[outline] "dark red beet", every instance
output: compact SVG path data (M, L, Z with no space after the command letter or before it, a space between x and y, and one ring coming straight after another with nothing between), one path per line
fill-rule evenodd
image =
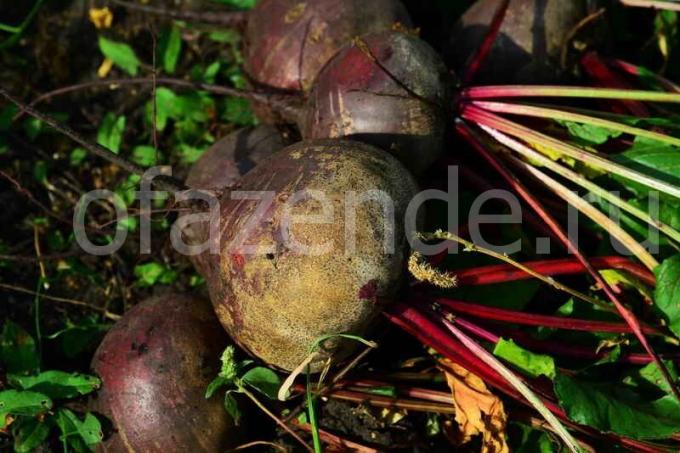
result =
M232 421L228 416L219 397L204 399L206 388L219 370L219 356L229 341L207 301L189 296L168 295L147 300L132 308L108 333L94 356L92 367L102 380L102 388L91 402L92 409L108 417L114 424L115 433L100 446L101 451L169 452L174 451L222 451L240 441Z
M442 150L447 118L445 104L449 102L447 74L445 66L433 49L418 37L405 33L392 31L363 37L347 46L331 60L319 75L309 100L305 120L301 127L304 138L329 138L346 137L360 140L379 147L395 155L413 172L420 173L434 162Z
M544 83L559 82L563 72L559 61L565 39L569 33L587 14L586 0L511 0L502 27L492 50L476 78L475 83ZM482 42L498 6L501 0L481 0L474 3L461 18L454 28L446 54L451 67L461 72L468 60Z
M284 90L308 90L319 71L330 58L354 37L390 29L397 23L410 27L409 15L399 0L316 0L312 1L290 0L260 0L250 15L245 37L246 45L245 69L257 83L269 87Z
M186 180L186 184L191 188L205 190L221 190L232 185L241 177L270 155L286 146L285 139L276 128L268 126L259 126L257 127L240 129L220 139L210 147L192 167Z

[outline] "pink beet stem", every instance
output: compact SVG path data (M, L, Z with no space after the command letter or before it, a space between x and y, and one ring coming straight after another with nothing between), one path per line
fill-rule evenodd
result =
M395 304L384 313L389 320L423 343L431 347L451 361L467 369L481 378L488 384L512 398L527 405L523 397L491 368L474 355L455 339L440 325L414 308L404 304ZM612 434L603 434L594 429L576 424L570 421L562 409L551 400L543 399L544 404L570 428L594 438L601 439L603 436L639 452L657 453L665 451L647 443Z
M463 302L445 298L435 298L435 302L454 312L492 321L502 321L521 325L536 326L569 330L608 333L631 333L630 327L624 323L607 322L536 314L510 310ZM644 332L651 334L663 334L651 327L645 325Z
M610 88L627 89L632 89L631 85L617 74L610 70L603 60L594 52L589 52L582 58L581 63L586 71L595 81L599 86ZM624 113L628 112L639 117L645 117L649 116L649 111L643 103L635 101L618 101L610 107L617 113Z
M510 1L508 0L502 0L499 4L495 12L487 32L482 42L469 61L462 80L463 84L466 85L470 83L478 72L480 68L486 60L497 38L505 18Z
M458 279L459 285L484 285L519 280L524 280L532 278L529 274L509 264L501 264L461 270L454 272ZM590 259L592 264L596 269L616 269L624 271L650 286L655 286L655 276L645 268L623 257L612 256L610 257L598 257ZM580 274L588 272L582 263L575 259L556 259L525 262L522 264L537 272L547 276Z
M605 293L608 298L614 305L621 316L631 329L647 353L657 366L676 399L680 402L680 392L666 367L649 343L636 316L623 305L613 289L593 267L577 246L573 243L559 224L544 207L527 189L512 172L508 170L486 146L475 136L473 131L464 122L460 121L456 125L459 133L475 147L489 164L494 168L537 213L559 237L568 252L574 254Z
M628 74L638 77L643 77L642 68L619 59L608 59L607 63L611 66ZM650 77L662 87L670 92L680 93L680 86L669 80L657 74L650 71L646 71L646 75Z

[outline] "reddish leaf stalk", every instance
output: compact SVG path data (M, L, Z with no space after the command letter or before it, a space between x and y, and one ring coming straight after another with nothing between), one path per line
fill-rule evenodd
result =
M547 353L586 360L598 360L607 356L607 352L598 352L590 348L578 346L558 341L544 340L540 340L533 337L524 331L508 328L504 326L498 326L499 333L494 333L467 320L457 317L456 321L459 326L475 336L485 341L496 344L501 337L511 339L517 342L521 345L535 352L542 353ZM638 354L633 353L623 355L619 358L619 362L641 365L651 363L652 361L648 354ZM676 354L662 355L663 360L676 360L680 359L680 355Z
M486 320L499 321L522 325L546 327L567 330L608 333L631 333L631 329L627 324L621 323L575 319L566 317L543 315L510 310L470 303L463 302L445 298L435 298L435 302L456 313L468 315ZM644 333L664 335L652 327L643 326Z
M433 348L449 360L464 367L481 378L488 384L512 398L522 403L527 404L521 395L504 381L496 372L467 350L445 330L442 326L412 307L402 304L397 304L384 313L389 320L423 343ZM607 438L635 451L651 453L659 453L665 451L647 443L612 434L603 435L596 430L585 426L578 425L570 421L562 409L554 402L544 399L543 403L571 429L597 439Z
M614 305L621 316L631 329L646 351L658 367L676 399L680 402L680 393L667 368L651 346L648 341L637 318L621 302L611 287L593 267L588 260L571 240L558 223L543 206L526 188L511 171L506 168L477 138L469 127L460 120L457 124L458 132L476 148L484 158L520 195L537 213L558 236L569 253L574 254L605 293L607 297Z
M664 89L670 92L680 93L680 86L665 78L657 74L650 71L645 71L643 74L643 69L637 66L619 59L610 59L606 62L611 66L628 74L638 77L644 77L642 76L650 77Z
M462 81L465 86L472 81L487 58L497 38L505 18L509 4L509 0L503 0L499 3L484 39L468 63Z
M396 304L383 313L392 322L413 336L421 342L435 349L446 358L479 376L489 384L518 400L523 401L522 396L513 388L494 370L470 352L454 338L439 324L426 315L415 308L404 304Z
M500 264L455 271L459 285L486 285L511 281L531 279L530 275L520 269L507 264ZM616 269L624 271L651 287L655 285L655 276L645 268L623 257L612 256L591 258L591 263L597 270L608 269ZM581 262L575 259L558 259L554 260L543 260L524 262L522 264L537 272L547 276L580 274L588 272Z
M595 52L589 52L582 58L581 63L583 67L590 77L594 79L597 85L608 88L628 89L632 89L631 85L617 74L613 72ZM610 105L613 111L617 113L630 113L639 117L649 117L649 111L643 103L635 101L618 101Z

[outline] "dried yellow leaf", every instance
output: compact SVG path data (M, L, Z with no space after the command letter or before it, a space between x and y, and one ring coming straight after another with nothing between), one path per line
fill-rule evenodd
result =
M105 58L100 66L97 71L97 74L99 78L104 78L108 75L111 70L113 66L113 62L110 58Z
M89 16L90 20L95 26L98 29L110 28L112 24L113 18L113 14L107 6L103 8L90 8L89 12Z
M478 435L482 435L482 453L509 453L506 435L507 418L502 401L495 395L491 393L480 377L447 360L443 360L445 377L451 390L456 411L455 418L458 428L449 436L459 445L465 444Z

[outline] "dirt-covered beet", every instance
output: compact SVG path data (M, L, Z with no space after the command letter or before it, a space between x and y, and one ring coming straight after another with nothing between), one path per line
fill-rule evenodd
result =
M210 305L206 300L184 295L167 295L146 300L131 309L107 334L93 358L92 368L102 380L102 388L91 402L91 408L109 418L113 424L114 433L99 447L100 451L168 452L173 451L221 451L240 442L236 428L224 409L220 398L204 399L206 388L218 371L220 354L229 342Z
M505 18L495 45L477 76L476 83L545 83L558 82L563 76L560 59L564 43L569 33L587 14L587 0L511 0ZM464 14L454 28L447 51L447 62L458 71L462 70L468 60L481 43L487 31L497 8L502 0L481 0L474 3Z
M193 189L208 190L221 190L232 185L241 177L270 155L286 146L286 140L276 128L269 126L263 125L255 127L240 129L220 139L209 148L191 168L186 180L186 185Z
M356 36L392 29L396 25L410 26L410 20L406 10L399 0L316 0L312 1L290 0L260 0L250 15L245 36L246 51L245 58L245 69L257 84L283 90L308 90L319 71L332 56Z
M333 58L319 75L312 92L301 129L304 138L332 138L345 137L360 140L379 147L395 155L414 173L420 173L434 162L442 151L447 119L446 103L451 101L448 96L449 79L444 63L430 46L412 34L395 31L391 31L357 38Z
M314 341L327 334L346 333L364 335L383 305L389 302L398 289L402 277L406 248L404 221L407 206L417 189L411 175L394 157L376 148L357 142L337 140L317 140L298 143L278 152L248 173L239 181L238 190L248 194L260 193L272 202L234 198L234 193L225 193L221 200L219 254L206 253L197 258L204 263L197 268L208 271L206 277L214 306L222 323L233 339L247 351L271 365L286 370L292 370L306 358ZM337 360L350 351L353 342L342 341L339 346L334 341L312 365L315 370L332 353ZM371 196L386 199L387 217L380 201L361 200ZM298 216L317 216L303 223ZM324 209L320 201L323 197L328 201ZM386 227L391 228L394 234L386 233Z

